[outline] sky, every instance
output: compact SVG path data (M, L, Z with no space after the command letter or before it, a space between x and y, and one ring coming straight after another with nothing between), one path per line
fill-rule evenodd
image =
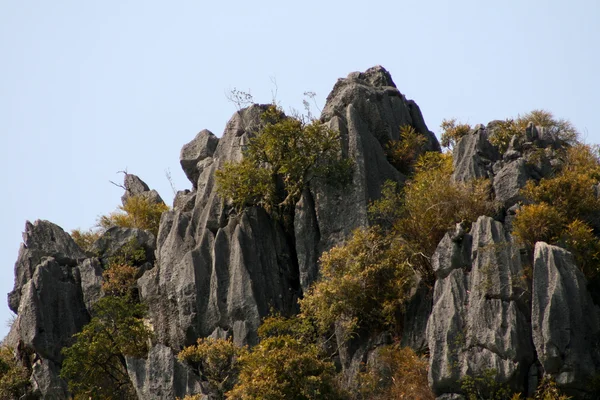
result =
M113 211L119 204L122 190L108 181L121 182L123 169L140 176L170 204L174 196L167 171L176 190L192 188L179 166L179 149L204 128L220 136L236 108L226 97L233 88L251 93L257 102L269 103L274 97L286 109L302 109L303 92L312 91L320 108L337 79L379 64L387 68L401 92L418 103L430 129L438 135L441 120L452 117L473 124L506 118L535 109L546 109L573 122L588 143L600 143L600 119L598 96L600 92L600 1L589 0L425 1L269 1L162 1L0 0L0 292L2 296L13 288L14 266L26 220L47 219L67 230L92 227L99 215ZM3 296L0 301L0 338L6 334L10 313Z

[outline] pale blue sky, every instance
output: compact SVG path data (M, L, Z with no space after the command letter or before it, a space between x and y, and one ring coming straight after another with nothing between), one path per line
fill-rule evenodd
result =
M235 107L224 96L231 87L251 91L257 101L269 103L273 87L269 77L275 77L278 85L277 100L285 107L301 108L302 92L315 91L320 107L338 77L379 64L390 70L399 90L419 103L429 128L438 134L441 119L453 116L473 124L510 116L541 107L572 121L594 143L600 142L600 119L597 112L600 89L600 4L599 0L551 1L515 0L498 2L480 1L260 1L68 1L0 0L0 170L2 191L0 213L0 322L9 318L4 295L13 288L13 270L25 220L48 219L68 230L93 226L97 216L117 207L122 192L108 181L123 179L115 172L125 169L140 176L170 203L173 196L164 171L169 168L178 190L191 187L179 168L179 149L205 127L220 136ZM7 332L4 324L0 324L0 338Z

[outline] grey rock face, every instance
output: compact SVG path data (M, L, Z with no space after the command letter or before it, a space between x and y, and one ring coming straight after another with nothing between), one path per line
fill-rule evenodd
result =
M37 360L32 367L32 377L31 375L32 390L33 394L44 400L63 400L69 398L67 383L59 377L60 369L54 362L46 359Z
M202 389L199 377L193 373L191 369L177 360L171 348L158 344L153 347L149 352L147 359L137 359L129 357L126 358L128 372L139 399L156 400L183 398L186 394L193 393L201 393Z
M518 202L525 199L520 195L520 191L531 177L528 173L524 158L519 158L507 164L497 173L493 180L493 187L496 195L496 199L508 208L514 205Z
M82 250L77 246L71 237L58 226L50 222L41 220L37 220L32 224L28 221L25 226L25 231L23 234L23 242L19 251L19 255L14 269L15 273L15 285L13 290L8 294L8 301L10 309L16 313L19 307L21 296L21 291L23 287L33 276L36 266L42 262L43 258L48 257L52 257L59 263L65 265L75 266L78 261L86 257Z
M586 379L594 375L596 370L591 350L600 330L597 307L593 303L586 287L587 282L581 271L577 268L570 253L561 248L538 242L535 247L533 271L533 280L532 323L533 339L539 360L545 372L555 377L558 385L566 389L585 389Z
M77 268L62 265L52 257L48 257L38 265L31 280L22 287L22 300L18 310L17 324L20 337L26 347L33 349L42 357L60 363L62 359L61 348L70 344L74 334L80 331L89 320L89 316L84 303Z
M199 162L209 157L212 157L216 149L219 140L213 133L208 130L201 130L194 139L182 147L180 155L180 163L183 170L195 189L197 188L197 182L204 166L205 165L199 165Z
M124 177L124 182L125 192L121 199L123 206L130 197L137 196L142 196L149 200L152 203L164 203L164 202L156 190L150 190L147 184L143 181L136 175L126 173Z
M249 210L240 216L230 215L228 206L216 195L214 173L224 162L242 159L241 146L260 125L260 116L267 107L255 105L236 113L227 126L213 153L200 161L205 167L198 177L196 190L187 195L194 199L194 205L176 209L163 215L157 241L157 267L145 273L139 281L140 295L148 303L159 342L176 348L194 343L197 337L208 336L217 328L232 332L237 343L255 343L257 329L261 317L267 315L271 306L287 314L294 310L299 286L297 267L288 242L289 238L278 223L274 221L262 210Z
M156 240L153 234L147 231L135 228L124 228L115 226L108 229L90 248L90 252L97 254L103 265L107 266L111 258L123 251L123 249L133 245L138 246L144 249L146 261L152 263L155 258Z
M429 381L435 393L439 395L446 393L460 393L459 380L465 376L472 376L485 370L493 369L497 370L497 380L507 384L515 390L523 390L526 375L533 360L533 351L529 340L530 334L523 294L525 289L520 279L522 275L522 265L517 246L513 245L500 223L488 217L480 217L472 226L470 233L464 235L460 241L452 241L449 234L442 241L434 256L439 266L437 271L438 277L434 290L433 307L427 328L430 357ZM468 250L470 262L465 265Z
M456 145L453 151L453 164L454 168L453 177L454 181L468 181L473 179L490 177L492 163L499 159L498 151L488 142L488 131L485 129L478 129L461 138Z

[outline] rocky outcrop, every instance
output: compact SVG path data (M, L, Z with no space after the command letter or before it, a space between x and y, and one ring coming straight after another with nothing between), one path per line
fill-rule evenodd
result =
M214 155L219 140L213 133L208 130L202 130L192 141L183 146L180 155L180 163L183 170L195 189L197 189L197 185L198 179L205 166L202 161Z
M523 270L519 252L501 223L488 217L480 217L472 226L469 233L462 232L459 226L456 233L445 235L433 258L437 276L433 298L433 307L427 328L427 335L430 353L430 363L429 380L434 392L439 395L446 393L461 393L460 379L466 376L474 376L486 370L495 370L497 380L518 391L525 390L526 377L534 358L529 325L524 283L521 279Z
M151 190L145 182L141 180L138 176L131 174L125 173L124 180L124 184L125 192L121 199L123 205L125 205L127 201L130 197L139 196L144 197L152 203L164 203L164 202L156 190Z
M130 377L139 399L150 400L156 400L182 398L187 394L192 393L200 393L202 389L201 383L199 378L187 365L183 364L176 359L171 348L159 344L153 347L150 351L146 359L127 358L127 369Z
M587 281L575 264L572 255L564 249L540 242L535 245L532 291L532 325L533 341L543 370L555 378L558 385L574 395L585 390L588 379L597 373L598 360L593 358L595 354L591 351L597 343L600 327L597 307L593 303L590 295L586 289Z
M8 295L8 303L11 310L16 313L18 310L21 298L21 292L24 285L32 278L36 268L42 261L46 257L53 257L58 264L72 266L77 264L78 260L86 258L86 256L83 252L75 243L71 237L58 226L47 221L39 220L32 223L26 222L25 229L23 236L23 242L20 248L18 258L14 268L15 274L15 283L14 288Z

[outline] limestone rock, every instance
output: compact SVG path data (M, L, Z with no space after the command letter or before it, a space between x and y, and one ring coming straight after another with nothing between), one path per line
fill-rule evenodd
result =
M584 390L586 380L597 372L591 350L600 330L598 311L586 289L587 282L583 274L576 266L570 253L561 248L538 242L535 246L532 289L533 297L531 318L534 344L541 364L545 372L554 376L559 386L563 388Z
M105 267L108 266L110 259L124 250L124 249L133 245L137 248L139 246L144 250L146 262L153 263L155 258L156 240L153 234L148 231L135 228L125 228L116 226L108 229L90 248L90 252L96 254L100 259Z
M50 222L42 220L37 220L32 224L27 220L23 237L23 242L20 248L18 258L14 268L15 278L15 283L14 288L8 295L8 301L10 309L16 313L19 307L21 296L21 291L24 285L31 279L38 264L40 264L45 257L52 257L58 262L64 265L75 266L79 260L83 260L86 256L82 250L78 247L71 237L58 226Z
M16 322L19 335L25 346L33 350L42 357L58 363L62 361L61 349L71 343L73 335L81 330L90 319L84 303L77 269L69 266L62 265L55 259L47 256L42 263L38 265L31 280L26 283L22 290L22 300L18 310L18 316Z
M488 139L488 130L480 128L461 138L456 145L453 151L453 164L454 168L453 177L454 181L467 181L478 178L486 178L491 176L491 166L494 161L498 160L499 156L498 152L490 143Z
M187 394L192 394L201 393L202 389L199 377L192 372L191 368L177 360L172 350L168 347L158 344L150 349L147 359L126 358L128 373L135 389L139 399L152 400L157 400L183 398Z
M51 361L46 359L40 359L33 364L31 380L33 394L44 400L63 400L69 398L69 394L67 384L64 380L59 377L60 370L58 365Z
M459 380L465 376L471 376L493 368L497 371L496 379L517 391L521 390L533 359L533 350L528 339L530 334L524 295L525 288L521 279L523 267L518 249L506 233L502 224L488 217L480 217L461 241L452 243L449 236L442 241L436 252L438 260L444 259L443 268L438 268L438 279L435 284L432 311L428 323L427 332L430 354L429 382L437 395L448 393L460 393ZM470 248L470 257L465 257L465 248ZM463 265L467 258L471 260L470 265Z
M203 130L198 133L194 139L182 147L180 155L180 163L183 170L195 189L197 187L197 182L203 168L203 165L198 165L200 161L213 156L219 140L213 133L208 130Z
M125 173L124 180L125 192L121 199L123 206L130 197L137 196L142 196L149 200L152 203L164 203L164 202L156 190L150 190L147 184L143 181L137 176L132 174Z

